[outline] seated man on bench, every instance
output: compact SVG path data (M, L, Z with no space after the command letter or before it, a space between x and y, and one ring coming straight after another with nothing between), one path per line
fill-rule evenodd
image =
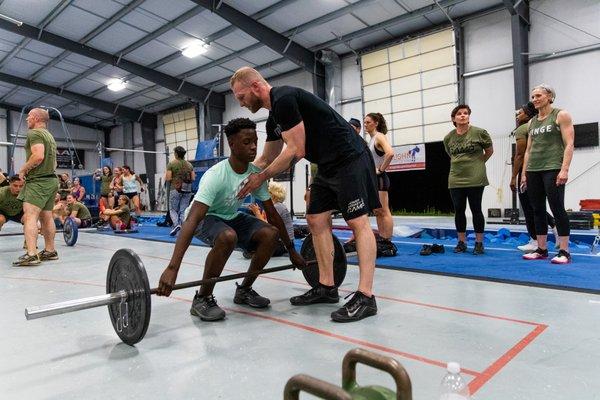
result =
M280 238L288 251L291 263L300 268L305 266L305 261L296 251L287 233L286 227L274 206L268 191L266 181L251 194L262 202L269 223L237 210L243 201L237 199L237 194L250 174L261 170L251 163L256 157L257 149L256 124L247 118L239 118L230 121L224 129L231 151L229 158L220 162L212 167L202 176L197 193L192 203L185 212L185 220L176 242L172 257L159 282L157 295L162 296L169 296L174 285L184 255L191 242L192 238L196 236L212 247L206 258L203 279L211 278L220 276L226 262L235 248L240 246L243 250L254 252L248 272L257 272L262 270L270 259ZM200 287L194 298L190 312L206 321L215 321L225 318L225 311L218 306L213 295L214 284L207 284ZM257 308L266 308L270 302L268 298L261 296L251 288L257 276L248 276L238 285L233 299L236 304L244 304Z

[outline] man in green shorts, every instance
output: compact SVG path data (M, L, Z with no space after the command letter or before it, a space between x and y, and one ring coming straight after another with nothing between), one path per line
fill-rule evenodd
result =
M32 266L39 265L41 261L52 260L58 260L58 255L54 246L54 239L56 230L52 215L55 195L58 189L58 180L56 176L56 144L52 134L46 129L49 118L48 111L40 108L35 108L28 112L27 118L28 130L25 146L26 162L19 171L19 177L25 180L25 185L17 198L23 202L23 216L24 230L27 252L16 260L12 265L19 266ZM44 250L38 253L36 249L38 230L38 220L41 225L41 229L45 242Z
M9 220L19 223L22 223L23 213L23 209L22 202L16 198L23 187L24 183L17 174L8 179L9 183L9 186L0 187L0 231L3 225Z
M73 219L76 224L79 228L87 228L91 226L92 219L91 214L88 208L82 203L76 200L73 194L69 194L66 199L67 203L67 216L65 219L69 217ZM64 223L64 219L62 222Z

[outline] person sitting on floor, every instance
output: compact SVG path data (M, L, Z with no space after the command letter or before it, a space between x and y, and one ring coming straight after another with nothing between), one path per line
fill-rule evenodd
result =
M220 276L225 264L236 246L248 251L255 251L250 264L248 273L260 272L270 259L280 236L288 250L292 264L297 267L305 267L305 261L295 249L282 220L275 208L267 190L267 185L265 181L251 194L262 202L271 225L252 216L238 211L243 199L238 199L238 192L245 184L250 175L261 170L252 163L256 156L257 150L257 141L256 124L248 118L238 118L230 121L224 129L231 151L229 158L220 162L208 169L202 177L197 192L191 205L186 209L184 221L168 265L160 277L157 294L161 296L169 296L173 290L182 260L194 236L196 236L212 247L207 256L202 279L208 279ZM194 297L190 313L206 321L222 320L225 316L225 311L218 306L213 295L214 284L207 283L201 286ZM233 301L237 304L245 304L255 308L266 308L270 303L269 299L260 295L251 287L257 275L248 275L237 287Z
M276 210L283 221L290 239L293 243L294 237L294 229L292 216L284 203L286 196L286 191L283 185L277 182L270 182L268 186L268 190ZM255 203L249 205L250 211L258 218L264 221L268 221L266 215L262 209ZM280 239L273 255L275 257L281 256L288 253L282 240ZM252 254L244 251L244 258L251 258Z
M24 181L20 179L18 175L14 175L8 179L10 185L0 188L0 231L5 223L10 220L18 223L22 223L23 213L23 204L17 197L24 185Z
M69 217L73 219L73 220L79 228L89 228L92 224L92 219L91 214L88 208L82 203L76 200L75 196L73 194L69 194L66 199L67 203L66 210L66 217L63 217L62 222L64 226L65 219Z
M118 198L118 203L116 208L112 209L105 209L101 214L100 218L105 221L109 221L113 230L123 231L131 228L131 211L129 207L129 200L128 196L124 195L120 195Z

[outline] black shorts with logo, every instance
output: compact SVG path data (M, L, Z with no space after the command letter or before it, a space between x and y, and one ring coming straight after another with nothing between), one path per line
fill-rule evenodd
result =
M389 191L390 184L390 180L388 175L387 172L381 172L378 176L377 174L378 190L381 191Z
M213 215L207 215L197 228L195 234L196 237L212 247L214 246L214 242L220 233L228 229L234 230L237 236L237 246L247 251L252 251L256 249L256 244L252 240L252 236L260 229L266 227L271 227L268 223L246 213L241 212L234 218L229 221Z
M310 203L307 210L307 214L316 214L337 209L342 213L345 220L350 220L369 213L373 210L381 207L378 194L378 185L373 158L369 151L364 151L361 155L349 162L343 167L332 173L326 175L319 169L311 185Z

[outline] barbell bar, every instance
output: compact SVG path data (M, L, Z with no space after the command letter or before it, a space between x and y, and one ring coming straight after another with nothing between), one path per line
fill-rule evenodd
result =
M158 293L158 288L150 288L146 271L141 259L132 249L121 249L116 251L110 261L107 273L106 294L102 295L37 306L27 307L24 312L27 320L36 319L104 306L108 306L109 315L115 331L124 343L132 345L142 340L148 328L151 310L151 295ZM173 286L172 291L188 288L282 271L296 268L293 264L269 268L258 271L239 273L182 283ZM306 267L302 268L303 275L309 285L315 288L319 283L319 272L312 240L312 235L308 235L303 242L301 249L301 255L307 260ZM332 234L334 246L333 261L334 283L337 288L343 283L347 268L346 255L339 240Z

